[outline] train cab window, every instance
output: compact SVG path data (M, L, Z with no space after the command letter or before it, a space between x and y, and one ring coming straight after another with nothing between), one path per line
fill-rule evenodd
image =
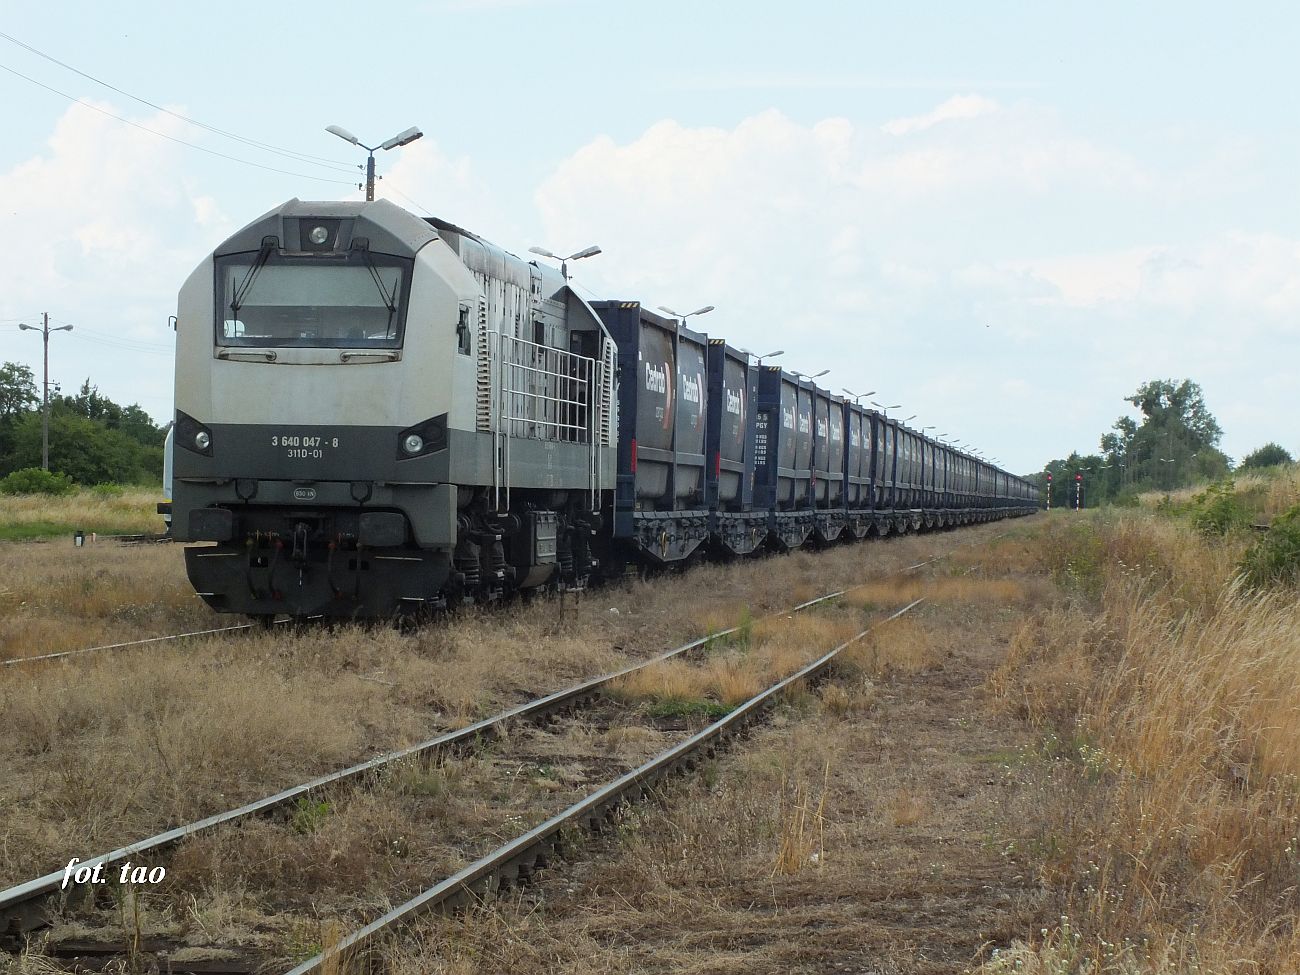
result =
M216 258L216 344L226 346L356 348L400 348L402 341L412 262L406 259L355 251L342 260L288 257L263 252L230 255Z
M459 318L457 329L458 353L467 356L471 354L471 336L469 323L470 317L470 309L462 304L459 311Z

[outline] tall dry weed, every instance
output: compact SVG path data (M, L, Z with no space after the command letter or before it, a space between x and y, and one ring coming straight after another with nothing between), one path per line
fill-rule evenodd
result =
M1133 959L1161 944L1159 967L1145 960L1133 971L1175 971L1198 950L1215 955L1228 943L1249 947L1233 964L1265 971L1297 970L1300 960L1291 932L1300 920L1295 900L1300 864L1300 612L1293 595L1246 593L1233 580L1236 549L1173 521L1138 515L1087 525L1087 538L1049 534L1045 542L1061 546L1050 558L1073 569L1059 575L1069 596L1061 605L1024 625L988 685L994 697L1013 712L1050 729L1051 772L1044 786L1045 877L1065 891L1063 902L1088 965L1110 965L1105 953L1126 945ZM1040 945L1039 962L1061 952L1059 930Z

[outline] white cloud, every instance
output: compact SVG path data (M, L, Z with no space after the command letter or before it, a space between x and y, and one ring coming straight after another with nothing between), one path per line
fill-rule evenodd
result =
M873 388L922 419L992 450L1017 469L1030 469L1055 450L1090 449L1123 407L1122 396L1154 375L1182 375L1250 397L1256 365L1235 349L1225 323L1250 315L1276 336L1294 335L1300 292L1300 245L1281 236L1235 234L1228 228L1202 234L1199 243L1164 244L1151 230L1214 197L1219 185L1196 160L1170 172L1153 170L1124 149L1066 130L1054 114L1034 106L1003 107L981 96L962 96L881 129L836 118L805 126L774 110L749 117L731 128L690 128L668 119L625 144L600 136L562 162L535 195L548 239L578 246L597 241L606 253L579 269L579 280L599 294L673 306L716 304L699 326L750 348L785 348L784 365L811 373L830 366L830 387ZM1080 254L1077 240L1087 232L1110 243ZM1280 400L1269 407L1280 417L1288 407Z
M1300 318L1300 241L1276 235L1228 231L1209 240L1175 245L1147 246L1014 263L1010 266L1051 284L1060 303L1083 308L1117 304L1161 308L1187 317L1208 310L1245 314L1261 325L1273 324L1286 330L1295 330Z
M996 101L978 95L970 94L954 96L927 113L921 115L896 119L886 122L881 128L883 132L897 137L925 130L943 122L958 119L972 119L999 111L1000 107Z
M464 156L454 158L445 153L437 140L426 137L401 149L398 157L376 185L376 197L389 199L396 204L417 213L433 214L496 240L511 240L518 236L517 220L502 209L500 196L478 177L469 158ZM356 199L362 199L364 195L358 192L351 195Z
M71 389L88 376L116 401L138 402L157 418L170 414L172 375L167 317L175 310L176 292L200 256L230 228L215 201L192 193L177 165L180 148L80 105L71 105L58 120L43 151L0 175L0 232L15 245L10 259L0 264L0 319L48 311L55 321L73 322L77 328L51 341L51 380ZM0 331L0 359L40 364L40 345L27 333ZM140 124L167 134L178 134L182 123L165 112L137 119Z

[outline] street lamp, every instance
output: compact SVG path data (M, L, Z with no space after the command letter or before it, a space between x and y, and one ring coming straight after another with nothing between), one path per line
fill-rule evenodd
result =
M422 132L416 127L409 128L374 147L367 146L359 141L357 137L347 130L337 125L326 126L326 131L337 136L347 142L367 150L369 154L366 165L366 180L365 187L367 202L374 201L375 167L374 154L377 149L388 150L406 145L422 137Z
M678 313L666 306L658 306L659 310L663 311L679 320L679 325L684 328L686 323L686 318L705 314L715 309L715 306L707 305L689 313L683 314Z
M908 417L903 419L901 422L905 423L911 420L916 418L917 414L913 414Z
M809 380L810 382L829 373L830 369L825 369L814 375L806 375L797 370L788 370L794 375L798 381Z
M865 393L858 394L846 388L842 388L843 392L852 397L856 405L860 405L860 399L873 395L878 391L869 391Z
M871 405L875 406L882 411L883 414L887 417L889 409L897 409L901 408L901 404L897 404L886 406L875 401L870 401Z
M23 323L19 323L20 330L42 331L44 351L42 429L42 469L49 471L49 370L48 366L49 356L49 337L51 332L64 331L70 331L74 328L70 324L51 329L49 325L49 318L48 313L43 313L43 324L41 328Z
M542 247L530 247L529 252L544 257L560 261L562 275L567 283L569 277L567 271L567 262L574 261L597 255L603 252L599 246L592 245L566 257L561 257Z
M757 367L761 369L762 365L764 359L778 357L784 354L784 350L780 350L757 356L749 350L739 346L739 350L743 352L747 355L757 359Z

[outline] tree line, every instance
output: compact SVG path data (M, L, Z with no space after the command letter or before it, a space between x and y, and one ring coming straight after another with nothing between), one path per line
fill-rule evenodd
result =
M1234 469L1232 460L1218 448L1223 429L1207 407L1200 385L1190 380L1157 379L1146 382L1125 399L1141 413L1141 422L1128 415L1119 417L1099 441L1100 453L1082 455L1075 451L1067 457L1050 461L1042 471L1030 476L1046 494L1050 486L1051 507L1073 507L1081 487L1083 506L1090 507L1105 503L1128 503L1146 491L1169 491L1197 483L1223 478ZM1277 443L1269 443L1247 455L1235 469L1263 468L1292 461L1291 455Z
M156 485L161 482L164 432L139 405L122 406L101 395L88 378L74 395L54 395L50 399L49 438L49 470L70 476L75 482L86 485L109 483ZM41 467L42 441L41 397L31 368L8 361L0 367L0 478L18 470Z

